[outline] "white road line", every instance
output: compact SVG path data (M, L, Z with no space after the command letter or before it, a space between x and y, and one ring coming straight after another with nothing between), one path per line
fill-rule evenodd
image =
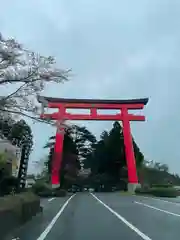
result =
M141 196L146 199L151 199L164 202L167 203L173 204L179 206L180 208L180 203L168 201L168 200L161 199L153 197L151 197Z
M146 235L133 225L129 222L126 219L116 212L111 208L103 202L97 197L92 193L91 194L92 196L106 208L112 213L120 220L125 224L132 230L144 240L152 240L151 238Z
M135 201L136 204L142 205L149 208L159 211L164 212L164 213L178 217L180 217L180 214L175 214L177 213L170 212L166 210L161 209L147 204Z
M66 207L70 201L75 195L75 194L71 196L64 204L59 211L52 220L47 227L41 234L37 239L38 240L44 240L53 227L56 222L60 216L63 212Z
M47 200L50 202L56 198L54 197L50 199Z

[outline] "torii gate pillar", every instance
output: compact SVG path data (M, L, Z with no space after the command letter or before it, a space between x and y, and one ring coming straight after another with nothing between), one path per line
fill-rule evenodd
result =
M135 158L133 145L132 138L131 134L130 123L127 117L128 113L127 109L123 108L125 109L122 109L122 114L124 117L123 122L122 120L123 128L124 143L125 149L126 160L128 172L128 191L130 192L134 192L138 184L138 179L136 167L136 162Z

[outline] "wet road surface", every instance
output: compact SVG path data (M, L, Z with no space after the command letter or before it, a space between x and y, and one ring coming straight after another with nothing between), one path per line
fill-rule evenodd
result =
M157 199L140 196L125 196L118 193L97 193L93 194L87 193L78 193L75 195L64 198L60 198L42 199L41 203L44 208L43 214L35 217L15 234L22 240L79 240L90 239L97 240L121 239L134 240L175 240L180 238L180 201L177 199Z

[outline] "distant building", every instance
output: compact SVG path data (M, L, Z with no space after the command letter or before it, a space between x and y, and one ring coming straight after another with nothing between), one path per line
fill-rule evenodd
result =
M26 187L27 188L31 188L36 182L34 178L32 177L28 177L27 175L26 182L25 188Z
M21 154L21 148L18 147L11 144L11 142L6 139L0 138L0 153L5 153L7 157L7 164L10 164L11 171L13 176L17 177L18 175L19 168L20 164Z

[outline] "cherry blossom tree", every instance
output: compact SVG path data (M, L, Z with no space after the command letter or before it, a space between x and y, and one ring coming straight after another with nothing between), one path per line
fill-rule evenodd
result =
M69 74L70 70L66 70L60 69L56 67L56 63L54 57L50 56L46 57L32 51L26 49L18 42L12 38L5 39L0 33L0 88L12 86L10 87L14 90L6 96L0 96L0 115L3 116L5 115L10 116L8 114L17 116L18 115L29 117L35 120L42 121L46 120L39 120L39 107L36 98L39 93L45 88L48 83L55 83L59 84L69 80ZM2 95L3 91L4 90L0 90Z

